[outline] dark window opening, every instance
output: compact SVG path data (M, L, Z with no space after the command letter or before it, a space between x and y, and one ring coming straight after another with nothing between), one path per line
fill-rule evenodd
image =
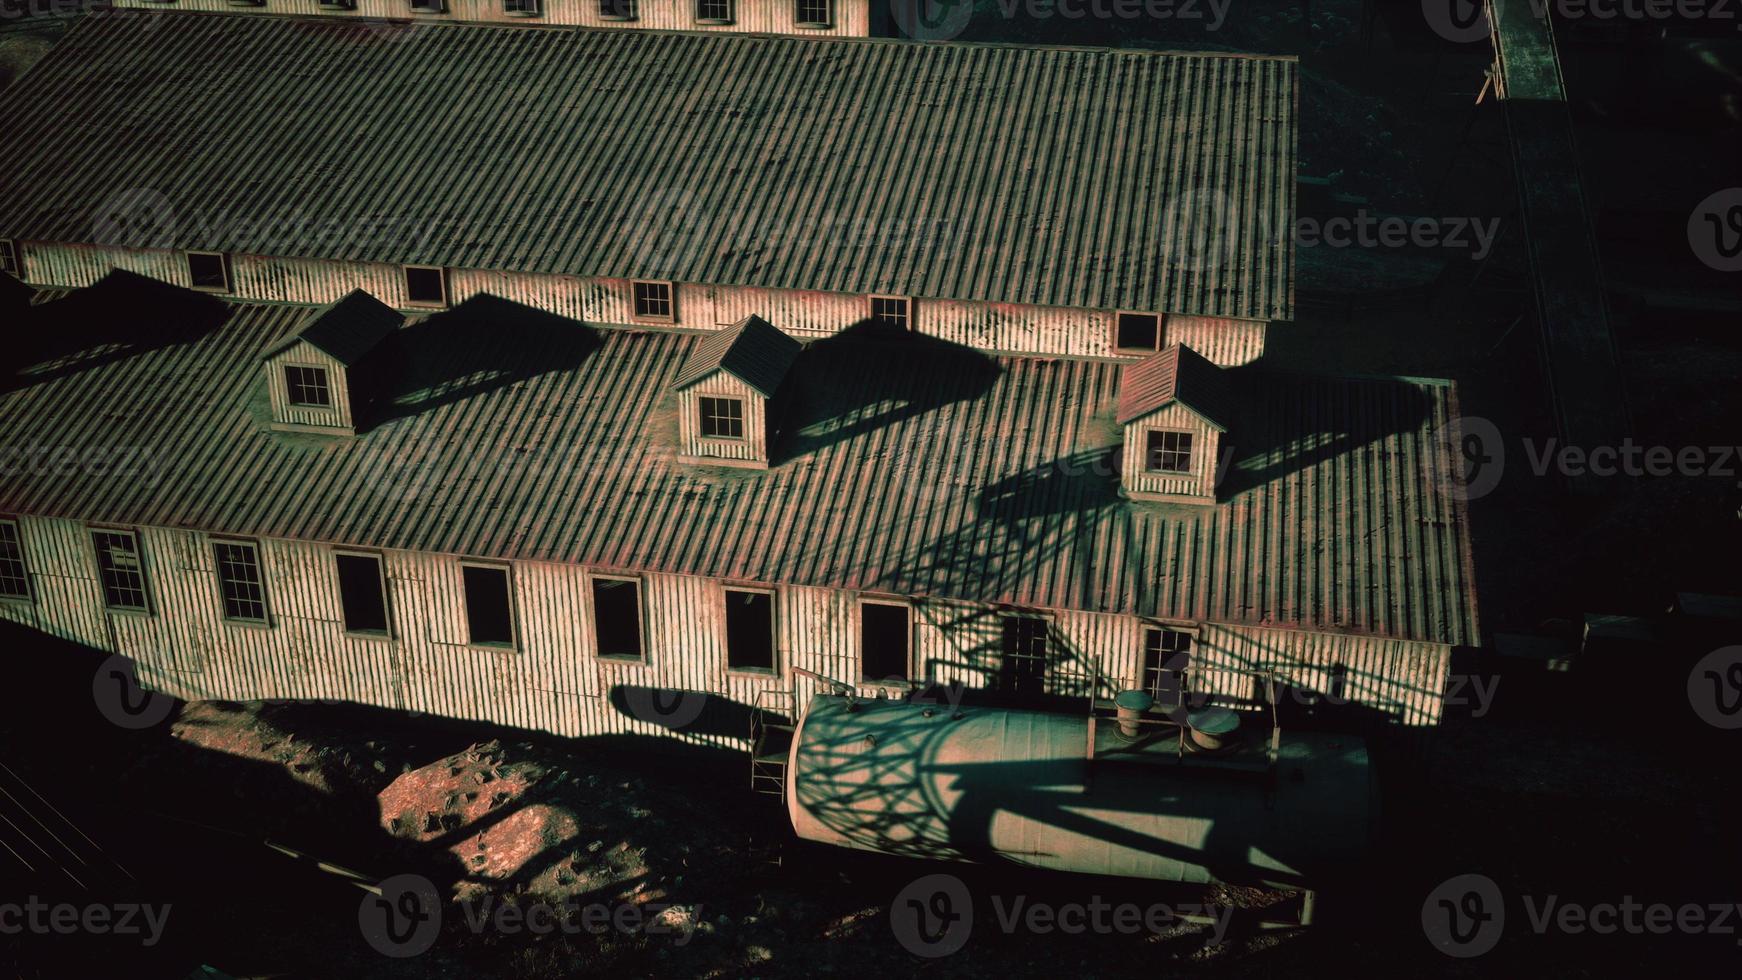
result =
M21 279L23 278L22 265L15 242L8 240L0 240L0 271Z
M0 595L8 598L29 599L31 595L27 569L24 559L19 529L16 523L9 521L0 521Z
M1192 634L1180 631L1160 628L1145 628L1144 633L1144 663L1142 687L1154 697L1157 705L1171 707L1184 705L1187 691L1184 672L1190 665Z
M287 365L285 371L288 401L294 405L324 407L331 407L331 397L325 369L316 367Z
M418 12L433 12L437 13L445 11L445 0L409 0L411 10Z
M671 283L637 281L632 284L633 292L633 308L635 316L646 319L674 320Z
M831 23L831 5L830 0L797 0L796 9L796 19L798 24L826 26Z
M911 638L910 611L907 606L885 603L866 602L861 604L861 643L862 676L865 681L906 680L910 677Z
M344 625L346 632L387 635L389 631L385 586L380 561L377 557L367 555L339 554L335 556Z
M136 535L126 531L93 531L92 535L98 561L99 575L104 592L105 604L109 608L130 611L148 611L144 568Z
M1162 335L1160 325L1160 317L1154 314L1119 313L1117 323L1117 347L1122 350L1156 351L1161 349Z
M740 399L700 397L699 404L701 434L705 437L741 439L743 435L743 404Z
M638 660L645 659L641 626L639 584L632 580L594 578L592 583L595 647L598 658Z
M474 645L497 646L512 646L514 642L508 569L494 566L462 565L467 619L470 643Z
M609 19L632 20L637 17L637 0L599 0L599 16Z
M263 623L267 620L266 601L257 552L254 546L248 543L213 542L224 619Z
M872 297L871 302L871 316L875 322L902 329L909 329L909 304L907 299L894 297Z
M727 665L729 669L742 670L772 671L775 667L772 606L772 595L764 592L741 591L728 589L725 593L726 617Z
M435 267L406 266L404 270L407 300L413 304L435 306L445 305L446 301L444 269Z
M222 254L191 252L186 254L191 286L196 289L215 291L227 291L229 287L225 257Z
M1048 622L1044 619L1028 616L1011 616L1004 618L1002 626L1002 658L997 684L998 690L1009 693L1028 695L1044 694L1045 675L1048 656Z
M731 22L733 18L732 0L698 0L696 11L696 17L699 21L716 22Z
M1193 436L1188 432L1149 430L1146 435L1145 460L1146 469L1153 472L1186 474L1191 471Z
M524 15L537 15L540 11L539 0L504 0L504 9L506 13Z

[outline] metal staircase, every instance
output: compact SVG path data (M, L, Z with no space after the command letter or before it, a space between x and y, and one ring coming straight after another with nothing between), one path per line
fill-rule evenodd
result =
M776 796L783 795L789 753L796 728L795 698L792 691L764 690L757 693L751 715L751 787L753 791Z

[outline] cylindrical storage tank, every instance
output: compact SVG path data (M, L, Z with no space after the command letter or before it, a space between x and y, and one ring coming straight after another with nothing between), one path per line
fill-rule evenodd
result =
M1274 779L1262 771L1237 771L1210 763L1177 764L1170 749L1139 761L1087 760L1088 717L1080 715L888 701L849 701L839 696L817 695L793 736L785 797L792 825L800 839L906 856L975 861L1001 860L1055 870L1185 882L1224 882L1288 888L1313 887L1358 859L1368 846L1374 805L1367 749L1357 737L1311 733L1284 734Z

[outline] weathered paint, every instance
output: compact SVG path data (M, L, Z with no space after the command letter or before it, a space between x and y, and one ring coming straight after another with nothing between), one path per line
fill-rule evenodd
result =
M833 0L833 16L829 27L799 26L795 0L733 0L736 12L730 24L698 19L695 0L636 0L637 15L632 21L601 17L599 0L540 0L540 12L536 15L507 12L503 0L445 0L444 12L413 11L408 0L357 0L350 9L324 6L317 0L262 0L258 4L229 0L174 0L175 9L218 11L236 14L260 14L360 18L372 24L385 41L393 39L396 33L445 22L474 22L536 26L580 26L606 28L790 34L825 36L870 36L869 3L865 0ZM115 0L115 7L160 11L165 4L151 0Z
M1214 501L1220 455L1220 431L1186 406L1177 402L1124 424L1121 457L1121 485L1130 495L1142 497L1188 497L1206 501ZM1189 473L1149 472L1146 457L1147 433L1159 430L1191 433L1193 443Z

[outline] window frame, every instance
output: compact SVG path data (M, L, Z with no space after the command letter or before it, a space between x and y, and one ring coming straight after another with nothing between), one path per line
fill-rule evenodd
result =
M24 603L35 604L36 598L28 557L25 551L21 521L15 516L5 515L0 517L0 528L11 528L12 540L17 548L18 554L16 559L24 591L21 595L0 590L0 602Z
M913 314L914 304L911 297L888 294L870 294L868 298L868 316L873 322L887 325L907 331L913 331ZM879 315L877 308L878 302L899 302L902 306L898 323Z
M1158 688L1150 680L1151 669L1148 663L1149 647L1148 642L1150 633L1175 634L1188 638L1184 652L1189 661L1186 669L1190 669L1190 661L1195 658L1201 631L1199 625L1153 620L1140 620L1139 676L1137 680L1140 689L1154 696L1158 694ZM1164 672L1181 673L1180 691L1181 703L1185 702L1189 694L1182 671L1171 671L1163 665L1167 662L1164 658L1154 671L1158 675Z
M448 12L446 0L407 0L408 8L413 15L444 14Z
M521 648L521 627L515 606L515 595L512 563L468 558L459 560L460 574L460 589L467 633L465 647L482 650L518 652ZM508 621L509 639L506 643L488 641L480 642L473 637L471 606L465 587L465 571L468 567L502 572L503 578L504 596Z
M598 18L603 21L614 22L633 22L639 20L639 0L597 0L595 11ZM614 7L620 8L626 6L629 10L625 13L607 9Z
M794 0L793 12L795 28L812 29L828 29L834 26L835 5L834 0ZM814 3L821 4L824 8L825 20L803 20L804 9L807 3Z
M196 250L184 250L183 255L188 274L189 288L200 291L217 294L227 294L233 292L233 287L229 257L228 253ZM193 264L196 257L201 258L216 258L222 282L221 286L201 285L196 282L197 277L194 270Z
M450 296L447 267L437 266L406 264L401 266L406 305L411 308L428 309L446 309L450 304ZM441 295L439 300L420 300L413 296L411 277L413 271L437 273Z
M286 405L291 408L320 410L332 412L337 412L331 382L331 373L325 365L293 361L285 361L280 364L281 373L285 386ZM301 402L296 400L294 393L295 388L309 388L306 384L292 384L289 373L292 368L299 370L312 370L320 373L322 382L321 388L326 392L327 399L326 403Z
M349 10L355 9L355 4L356 0L317 0L317 6L322 9Z
M1052 634L1055 619L1050 615L1041 612L1016 609L1000 610L998 619L1000 628L998 672L993 689L998 693L1006 695L1045 695L1053 651ZM1004 646L1009 624L1014 621L1029 621L1039 624L1044 647L1039 656L1008 651ZM1007 671L1007 662L1012 659L1038 660L1040 665L1037 690L1031 692L1022 690L1016 685L1005 686L1005 675L1018 676L1016 671Z
M1112 332L1111 345L1115 353L1126 354L1154 354L1166 349L1165 315L1155 312L1128 310L1116 310L1112 319L1111 328ZM1155 322L1154 347L1139 346L1133 347L1124 346L1121 342L1121 321L1128 316L1152 317Z
M775 589L762 586L721 583L719 598L722 660L727 674L760 677L778 677L782 675L782 664L778 642L779 621L776 605L778 598ZM769 666L733 666L731 662L731 634L728 596L733 593L758 594L768 596L769 622Z
M728 25L736 23L737 0L695 0L692 9L692 16L695 23L705 25ZM711 2L722 4L725 9L725 15L721 17L710 17L703 14L702 10L703 4Z
M916 649L916 622L913 602L904 598L870 595L860 595L855 606L856 620L855 640L858 656L858 680L861 685L888 687L898 686L885 677L873 677L866 673L865 627L864 612L866 606L880 606L904 609L906 616L906 645L903 683L910 686L916 679L915 661Z
M1142 454L1143 471L1145 475L1182 478L1195 475L1197 458L1199 450L1199 433L1195 430L1185 428L1165 426L1146 426L1144 430ZM1189 441L1189 447L1185 451L1185 469L1164 469L1153 466L1150 442L1155 435L1184 435ZM1160 452L1179 454L1178 450L1164 450Z
M93 564L97 571L96 581L99 587L105 612L124 615L151 616L155 614L149 576L146 570L146 562L138 529L105 525L87 525L87 539L92 551ZM139 566L137 572L143 606L116 605L112 603L108 584L104 578L103 549L97 545L96 537L100 534L125 536L130 539Z
M23 265L23 259L21 250L16 239L0 238L0 271L11 275L21 281L25 280Z
M589 638L595 660L608 663L646 665L650 664L650 654L646 624L646 592L644 579L638 576L612 573L592 572L587 575L587 609L590 631ZM640 654L636 656L603 653L600 645L596 584L599 580L632 584L635 588L635 604L636 628Z
M503 0L503 12L505 16L520 17L539 17L544 13L543 0ZM518 9L511 7L515 3L526 5Z
M633 279L628 281L630 286L630 312L632 320L639 322L675 324L677 320L677 307L675 282L667 280ZM641 299L637 291L640 286L656 286L665 288L665 304L668 310L664 315L641 313Z
M235 538L223 536L210 536L208 540L214 562L214 580L217 590L220 617L226 624L258 628L271 627L273 623L258 542L251 539ZM229 608L229 599L226 591L225 562L218 551L225 546L247 550L252 556L252 566L258 580L253 583L259 591L260 618L232 615Z
M384 556L380 553L348 548L334 548L332 552L336 591L339 600L341 629L346 636L358 638L390 641L394 639L391 594L386 573ZM377 580L385 625L383 630L361 630L352 628L346 614L342 581L337 560L342 557L368 559L374 561L377 573Z
M748 434L746 429L745 398L726 395L698 394L697 399L697 428L698 438L711 441L742 443L748 440ZM730 403L737 406L737 415L735 419L717 414L713 418L736 422L740 433L736 436L730 435L711 434L707 432L707 426L710 416L706 409L706 402Z

